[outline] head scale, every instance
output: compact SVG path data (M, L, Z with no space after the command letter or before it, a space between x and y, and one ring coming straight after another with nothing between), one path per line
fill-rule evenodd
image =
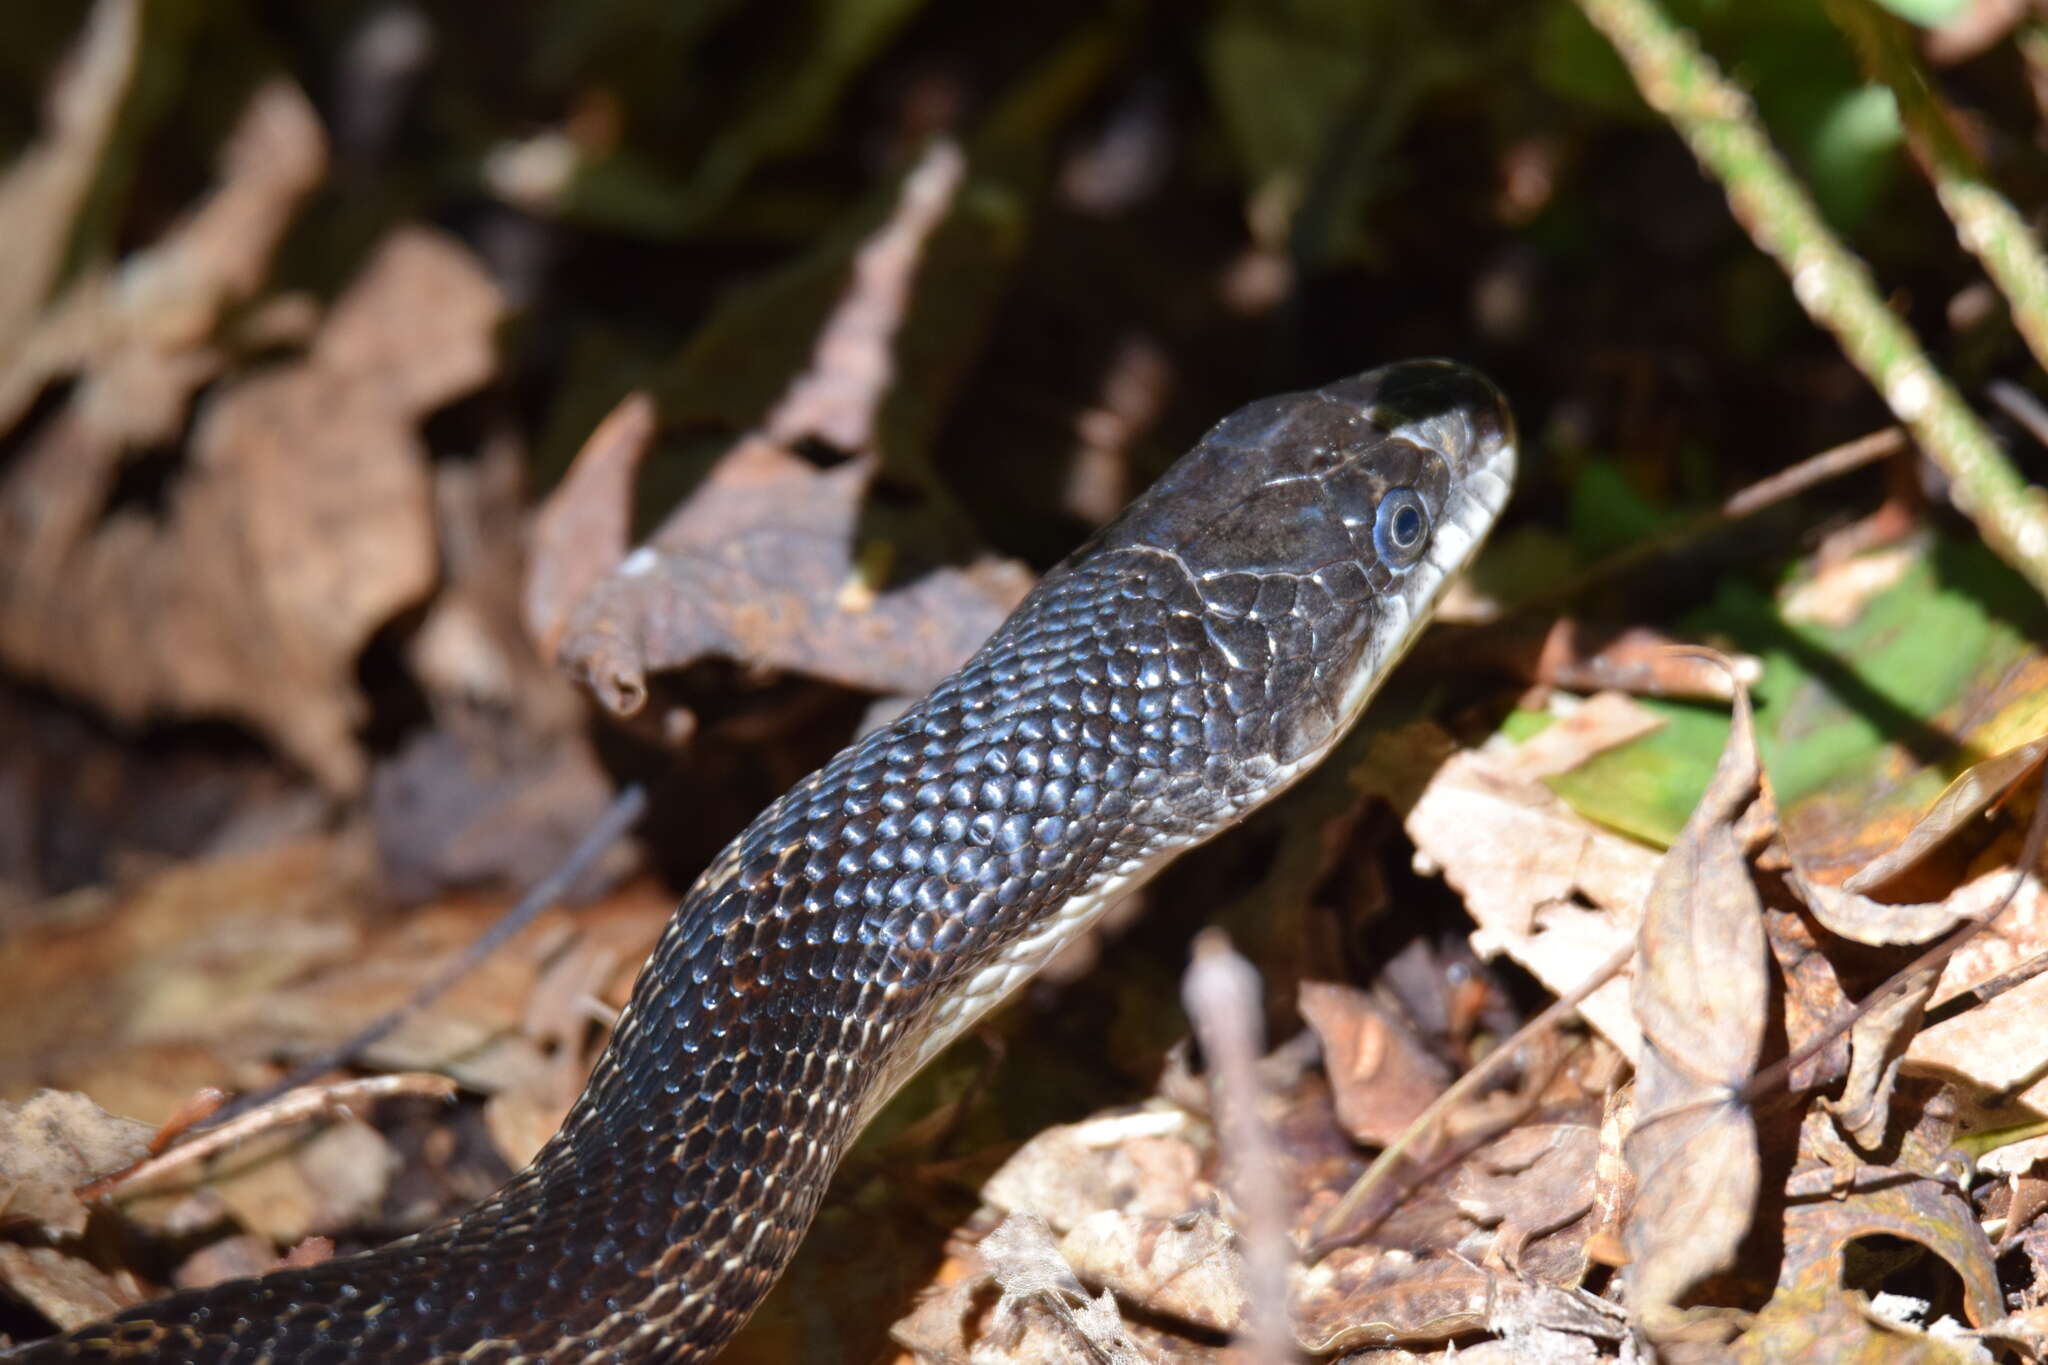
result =
M1234 676L1241 674L1265 724L1241 728L1245 742L1290 771L1316 759L1341 735L1427 618L1446 585L1469 561L1508 496L1516 463L1515 427L1503 396L1483 375L1448 361L1411 361L1385 367L1311 391L1256 402L1225 419L1103 534L1100 548L1155 552L1176 560L1199 594L1203 628Z

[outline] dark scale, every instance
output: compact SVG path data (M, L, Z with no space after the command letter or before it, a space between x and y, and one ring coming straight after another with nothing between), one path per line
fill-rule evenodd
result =
M1249 407L1228 419L1120 518L1049 575L975 658L894 723L857 743L766 810L706 872L673 919L583 1097L535 1163L468 1216L377 1252L176 1296L134 1311L113 1342L106 1326L29 1348L26 1360L104 1357L236 1361L315 1359L641 1361L705 1360L748 1316L799 1242L835 1164L872 1109L918 1060L1033 965L989 974L1021 942L1054 946L1048 932L1108 879L1130 875L1227 827L1327 750L1496 514L1513 467L1508 417L1491 385L1459 367L1419 362ZM129 1344L144 1323L158 1347Z

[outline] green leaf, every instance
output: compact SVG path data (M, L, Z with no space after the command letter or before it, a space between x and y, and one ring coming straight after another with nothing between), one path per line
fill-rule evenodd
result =
M1939 26L1959 17L1968 6L1968 0L1879 0L1880 4L1907 21L1927 27Z
M1895 98L1889 87L1866 85L1836 94L1811 130L1807 139L1806 160L1816 197L1831 220L1852 224L1864 220L1892 179L1904 137Z
M1844 621L1820 620L1811 578L1792 580L1774 597L1737 582L1683 624L1684 632L1760 657L1765 671L1755 690L1759 741L1781 815L1812 868L1855 868L1897 843L1963 769L2048 732L2048 613L2013 572L1975 542L1935 541L1903 562L1879 555L1839 567L1820 590L1842 596L1860 573L1897 573ZM1657 845L1668 844L1703 790L1726 732L1727 717L1716 709L1654 701L1643 703L1668 720L1662 729L1551 780L1552 788L1586 816Z

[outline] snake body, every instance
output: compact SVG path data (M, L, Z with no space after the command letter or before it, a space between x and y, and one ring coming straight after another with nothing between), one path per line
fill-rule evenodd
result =
M707 868L666 928L586 1089L559 1132L523 1172L469 1214L375 1251L178 1294L16 1352L11 1361L343 1362L695 1362L708 1360L750 1315L797 1247L842 1152L901 1082L1164 861L1235 823L1322 757L1345 731L1494 521L1514 476L1513 422L1493 385L1457 364L1418 360L1246 407L1224 420L1122 515L1051 572L976 655L897 721L863 738L776 801Z

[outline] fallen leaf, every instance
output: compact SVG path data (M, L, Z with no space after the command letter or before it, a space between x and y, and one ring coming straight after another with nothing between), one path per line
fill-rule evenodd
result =
M290 1246L313 1234L348 1230L369 1221L381 1204L387 1185L399 1166L399 1157L375 1129L359 1119L345 1118L308 1133L280 1134L277 1140L258 1139L237 1152L211 1161L204 1186L222 1201L239 1225L268 1238L276 1246Z
M856 557L855 540L865 494L878 466L870 456L824 470L757 436L730 451L688 502L577 606L562 639L560 661L618 715L632 715L646 702L646 673L712 656L799 671L872 692L919 694L974 651L1022 598L1028 579L1011 564L988 561L966 570L941 568L898 588L877 587Z
M1103 1365L1147 1365L1151 1358L1131 1341L1109 1292L1092 1299L1061 1254L1045 1224L1029 1215L1017 1214L1002 1220L973 1250L951 1284L926 1299L892 1329L891 1336L921 1361L947 1365L964 1360L980 1365L1057 1365L1079 1359ZM987 1303L986 1286L995 1287L994 1304Z
M1844 1132L1864 1151L1874 1151L1881 1145L1890 1122L1892 1094L1907 1050L1920 1031L1926 1003L1939 985L1940 972L1930 967L1912 975L1906 981L1888 986L1886 999L1860 1017L1849 1032L1850 1066L1840 1096L1823 1099Z
M387 892L400 901L414 902L465 887L525 888L551 873L611 805L615 787L592 748L585 698L537 653L521 619L523 459L515 439L491 439L476 459L439 463L434 472L437 539L444 552L440 586L406 649L412 673L426 693L434 721L373 770L369 807ZM632 871L639 860L634 842L620 839L563 893L572 903L594 899Z
M61 266L75 218L90 189L133 72L141 29L139 0L97 0L76 44L45 95L43 134L0 176L0 240L8 243L8 268L0 273L0 430L12 424L20 382L6 377L18 364L18 351Z
M1029 575L1015 565L985 557L963 569L942 566L898 587L884 584L888 543L859 544L866 494L882 464L872 445L897 364L893 348L923 251L959 186L965 163L949 143L937 143L905 180L894 211L854 254L852 283L816 339L812 359L755 432L741 439L647 542L622 560L567 611L557 658L617 714L634 715L647 700L647 673L713 657L802 672L874 692L919 695L980 645L1029 589ZM621 471L642 447L630 408L596 452L584 479L560 496L582 500L623 492ZM857 457L822 471L793 450L805 438L820 438ZM535 624L543 638L553 633L562 588L530 584L527 597L551 603ZM547 566L548 579L582 580L589 569L565 564L558 545ZM602 514L585 509L574 520L611 525Z
M1354 1139L1366 1145L1385 1146L1399 1136L1442 1091L1450 1079L1446 1065L1425 1047L1405 1020L1376 1004L1367 993L1345 985L1304 981L1297 994L1297 1008L1321 1042L1326 1073L1330 1080L1339 1119Z
M633 482L657 431L657 409L651 396L638 392L628 395L589 435L565 475L534 513L523 601L525 624L543 657L555 658L569 614L625 556L628 549Z
M1607 960L1628 941L1660 862L1655 851L1588 821L1513 758L1513 750L1486 749L1454 754L1439 766L1406 818L1406 827L1418 850L1459 894L1479 927L1472 937L1472 948L1484 958L1506 953L1559 995L1575 989L1593 965ZM1631 1058L1638 1048L1638 1031L1628 1003L1628 984L1619 978L1597 989L1582 1005L1580 1013Z
M1949 1182L1911 1171L1866 1166L1857 1172L1855 1188L1843 1195L1796 1195L1785 1213L1784 1252L1777 1292L1733 1348L1737 1361L1758 1362L1789 1360L1955 1362L1977 1358L1948 1343L1896 1324L1875 1320L1861 1293L1844 1288L1845 1259L1859 1238L1883 1236L1914 1243L1941 1257L1962 1280L1964 1305L1974 1325L1984 1328L2004 1313L1993 1253L1968 1199Z
M1761 780L1746 693L1737 692L1733 726L1720 763L1694 814L1662 861L1644 908L1630 996L1642 1034L1635 1089L1635 1125L1623 1148L1638 1188L1625 1240L1631 1259L1626 1271L1632 1309L1653 1337L1675 1330L1684 1319L1677 1302L1692 1285L1729 1264L1754 1215L1761 1171L1754 1120L1739 1092L1756 1069L1766 1023L1768 978L1761 902L1736 833L1736 822L1758 794Z
M268 733L334 791L354 791L363 781L355 659L372 632L433 587L437 559L420 418L486 379L495 365L493 331L502 306L495 287L454 239L425 229L402 229L387 239L333 309L304 359L225 384L195 423L187 467L159 517L101 507L123 451L173 431L194 388L219 366L202 345L220 309L256 287L249 254L260 264L320 166L319 131L297 93L276 85L260 93L227 153L228 182L181 236L128 268L189 313L173 333L141 329L96 365L67 406L31 437L28 451L0 488L0 520L33 528L0 553L0 649L15 666L88 697L126 720L161 712L240 715ZM123 414L111 430L102 413Z
M59 1248L0 1242L0 1283L64 1331L114 1315L152 1296L129 1275L108 1273Z
M24 1223L50 1233L75 1237L84 1231L90 1210L73 1193L78 1187L140 1159L148 1152L152 1126L107 1112L82 1094L44 1089L20 1104L0 1103L0 1224Z
M1844 891L1869 892L1911 867L2007 793L2048 755L2048 735L2026 742L1974 764L1955 777L1897 844L1850 875L1842 884Z
M1213 1140L1203 1122L1177 1109L1156 1107L1049 1128L1031 1139L994 1173L982 1187L983 1200L1000 1211L1029 1213L1063 1234L1089 1216L1103 1210L1124 1210L1144 1216L1175 1218L1196 1205L1194 1176Z
M1611 1340L1624 1333L1612 1307L1576 1290L1520 1280L1513 1275L1493 1273L1452 1254L1419 1258L1402 1251L1371 1248L1342 1248L1297 1275L1294 1313L1300 1347L1316 1355L1380 1346L1440 1344L1488 1330L1497 1321L1511 1321L1524 1330L1537 1326Z
M1103 1210L1082 1220L1059 1241L1060 1256L1086 1281L1106 1287L1147 1312L1217 1332L1235 1333L1243 1327L1251 1305L1246 1266L1231 1226L1209 1212L1186 1219L1136 1218L1116 1210Z

